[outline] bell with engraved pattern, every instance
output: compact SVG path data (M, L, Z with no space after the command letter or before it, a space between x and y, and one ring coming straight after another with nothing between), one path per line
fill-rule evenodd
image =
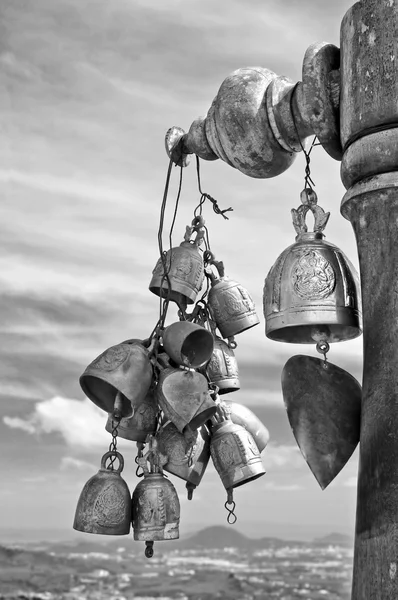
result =
M156 435L160 452L167 457L167 462L163 465L164 470L186 481L186 487L188 491L188 499L192 499L193 490L200 484L210 458L210 436L206 426L201 426L198 430L185 429L183 434L179 432L175 425L165 419Z
M131 416L135 407L141 404L145 398L151 386L153 371L149 356L148 350L140 340L129 340L109 348L94 360L86 369L80 378L80 384L87 397L100 408L109 413L113 413L116 397L119 391L120 405L120 417L126 417Z
M245 288L241 285L225 276L224 271L224 267L223 262L213 261L210 267L208 267L206 272L211 281L211 288L208 294L208 305L212 318L215 322L223 338L229 338L238 334L260 323L256 313L254 303L251 297ZM215 275L212 267L216 268L218 275Z
M343 252L336 246L323 240L323 231L330 216L317 203L317 196L313 190L307 188L301 192L301 206L297 209L292 209L293 224L297 233L296 243L288 247L279 257L271 269L265 281L264 292L264 314L266 322L266 336L272 340L293 343L306 343L335 342L353 339L361 334L361 306L359 278L355 269ZM314 232L308 232L305 219L309 210L314 214Z
M133 416L121 418L118 422L117 436L122 438L138 442L145 442L148 435L156 433L157 420L159 409L152 390L150 391L141 403L134 408ZM112 433L113 429L113 419L112 414L109 414L105 428L107 432Z
M151 281L149 286L149 290L158 296L168 298L181 306L194 303L204 281L204 268L203 257L199 249L204 236L204 218L198 215L192 222L191 226L187 226L183 242L178 246L168 250L165 257L159 259L154 269ZM196 233L195 239L191 241L191 236ZM166 268L167 278L165 273Z
M135 488L132 498L132 521L135 540L146 541L145 555L150 559L153 555L153 545L155 541L179 539L180 504L177 493L173 485L163 474L163 465L166 459L158 450L156 438L150 437L149 442L149 449L145 455L137 460L144 472L144 478ZM150 465L148 469L147 460Z
M73 525L74 529L82 532L107 535L124 535L129 534L131 525L131 498L129 488L120 474L123 470L124 462L122 455L116 452L106 452L101 461L101 469L85 484L78 501ZM119 461L118 470L106 465L106 460L114 455Z
M238 367L237 361L231 345L227 343L219 337L215 337L213 354L210 360L206 366L206 373L210 382L216 385L219 389L218 393L221 395L236 391L240 389L240 385Z

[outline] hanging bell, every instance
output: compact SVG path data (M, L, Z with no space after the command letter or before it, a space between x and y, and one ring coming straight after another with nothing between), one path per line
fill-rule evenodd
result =
M210 447L211 455L214 465L221 479L225 489L235 488L256 479L265 474L265 470L262 464L260 452L251 434L241 425L236 424L232 422L230 413L222 405L218 407L217 415L212 420L212 426Z
M168 458L167 463L163 465L164 470L179 477L187 482L186 486L188 491L188 500L192 499L193 490L200 484L210 458L210 436L205 426L200 427L199 429L194 431L189 428L185 428L184 434L180 433L174 424L166 419L162 424L156 436L160 452Z
M237 361L233 351L232 347L219 337L216 337L214 343L214 348L212 356L206 367L206 372L209 382L215 384L219 389L218 393L221 395L236 391L240 389L240 385Z
M216 413L217 408L209 392L208 383L204 375L195 371L187 369L167 367L160 371L158 383L156 390L156 400L167 418L173 423L181 433L188 424L192 430L197 429ZM162 357L160 355L157 360L162 361Z
M131 520L131 498L129 488L119 473L123 471L124 461L122 455L116 451L106 452L101 461L101 468L85 485L78 500L73 527L76 530L87 533L110 535L125 535L130 532ZM114 469L106 466L106 460L114 455L119 461L119 469Z
M94 360L86 369L80 378L80 384L87 397L100 408L109 413L113 412L117 393L121 392L121 406L120 417L126 417L131 416L134 408L142 403L148 393L152 380L152 368L147 349L140 340L130 340L109 348Z
M214 345L213 335L208 330L201 326L188 321L179 321L168 326L162 335L164 348L169 357L178 365L194 368L198 368L205 364L212 356Z
M252 436L258 448L260 453L264 450L269 440L269 431L259 418L247 407L237 402L226 402L224 401L221 403L225 405L230 414L231 421L236 424L243 426Z
M264 294L264 314L266 322L266 336L273 340L292 343L302 343L335 342L353 339L361 334L361 307L359 279L355 269L348 259L338 247L323 240L324 236L322 232L326 226L329 216L317 203L317 197L314 191L307 188L301 194L302 205L296 210L292 209L293 224L297 233L296 243L287 248L279 257L271 269L265 281ZM308 232L305 220L308 210L314 214L314 232Z
M145 442L148 435L156 433L158 413L159 411L153 392L150 391L141 403L135 407L132 416L122 418L118 423L118 437L137 442ZM105 428L107 432L112 433L113 429L113 415L109 414Z
M181 306L194 303L204 281L204 266L202 254L200 253L199 248L204 236L204 218L198 215L192 222L191 226L187 226L184 240L179 246L168 250L165 257L159 259L153 271L153 275L149 286L149 290L158 296L168 298ZM195 232L196 234L195 241L190 239ZM166 269L167 276L164 274Z
M259 324L259 319L255 311L254 303L251 297L245 288L236 282L224 275L224 266L222 262L212 261L212 266L216 267L219 276L216 277L210 267L208 267L207 274L211 280L211 288L208 295L208 305L212 318L215 322L223 338L229 338Z
M144 456L138 459L138 463L144 469L144 478L135 488L132 498L132 521L134 533L134 539L146 542L145 555L149 558L153 556L153 545L154 541L178 539L179 535L180 506L177 493L172 483L163 476L162 468L163 460L157 449L157 442L152 436L149 441L149 450ZM150 464L150 471L147 465L148 460Z

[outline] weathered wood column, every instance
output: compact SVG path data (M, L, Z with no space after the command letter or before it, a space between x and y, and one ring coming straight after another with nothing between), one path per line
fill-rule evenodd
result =
M361 418L360 455L352 600L398 600L398 72L398 0L363 0L353 6L344 17L341 30L341 94L340 99L341 137L344 153L342 164L342 180L348 190L342 202L342 214L351 221L357 240L362 284L364 352L363 400Z

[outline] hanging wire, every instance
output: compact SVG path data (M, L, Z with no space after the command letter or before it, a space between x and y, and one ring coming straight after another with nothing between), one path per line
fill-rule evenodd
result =
M298 140L301 148L305 156L306 163L305 172L305 176L304 180L305 182L304 188L310 188L313 192L313 187L315 187L315 184L311 177L310 162L310 155L312 151L315 146L321 145L320 142L316 143L317 136L315 135L311 144L309 151L307 152L301 140L294 117L293 117L293 121ZM290 99L290 104L291 114L293 115L293 99L296 89L300 82L298 82L294 87Z
M228 220L229 218L225 213L230 211L234 211L232 207L226 208L228 209L221 210L217 202L213 197L208 194L203 192L201 188L200 169L200 159L196 154L196 166L197 172L198 188L201 195L201 199L198 206L195 210L195 217L196 215L196 211L200 209L200 214L202 214L202 206L206 199L210 201L213 206L213 210L216 214L220 214L224 219Z
M112 418L112 433L111 431L112 438L111 442L109 446L109 450L112 454L110 461L106 469L113 471L114 469L114 464L118 459L116 454L117 450L117 444L118 428L120 423L120 419Z

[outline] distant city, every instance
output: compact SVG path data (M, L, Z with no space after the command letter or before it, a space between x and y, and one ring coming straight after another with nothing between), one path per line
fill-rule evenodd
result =
M207 528L184 539L171 542L155 542L153 559L144 557L144 543L133 541L130 536L115 537L85 535L81 538L64 542L45 541L41 542L8 543L0 547L0 600L209 600L218 599L243 600L266 599L294 600L348 600L350 596L352 560L352 542L346 535L334 534L309 542L289 542L275 538L251 539L231 528L221 526Z

